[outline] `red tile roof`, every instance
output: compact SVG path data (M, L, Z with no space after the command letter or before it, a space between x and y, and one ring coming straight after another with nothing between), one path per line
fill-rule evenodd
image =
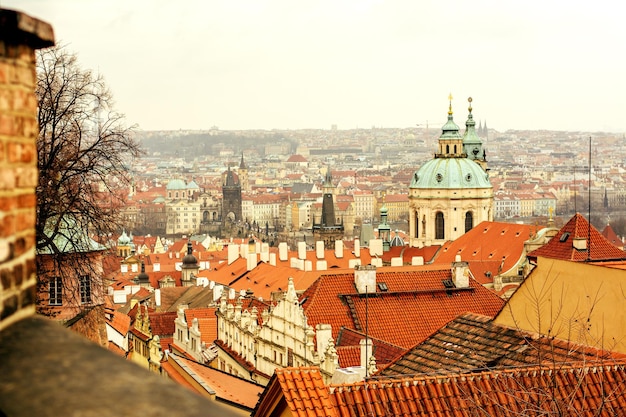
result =
M191 378L197 382L193 389L197 392L201 391L197 386L203 386L207 392L211 391L215 394L216 398L229 403L237 404L246 408L252 410L258 401L259 397L263 390L262 386L256 384L215 369L209 367L175 354L170 354L168 360L172 360L176 362L179 369L183 369L177 373L183 372L187 374L187 378Z
M259 416L282 415L277 408L276 400L279 395L284 400L293 417L334 417L339 415L330 398L329 390L324 384L318 367L304 367L300 368L282 368L277 369L268 384L251 416Z
M323 275L303 293L301 300L310 325L327 324L332 325L332 337L336 339L341 326L364 332L367 324L369 334L373 337L401 347L408 348L423 340L461 313L474 312L492 317L498 313L504 304L503 300L474 280L470 280L470 288L463 289L446 290L442 282L451 278L450 265L392 268L379 268L376 272L376 283L385 283L388 289L366 297L357 293L354 282L354 273L341 272Z
M535 367L478 373L470 376L449 375L445 376L377 380L372 382L330 386L331 399L340 416L443 416L481 416L554 415L556 409L560 415L573 416L608 416L626 415L626 397L623 392L626 379L626 365L622 363L612 364L585 364L570 366Z
M626 258L626 252L614 246L592 226L590 226L588 221L581 214L576 213L559 231L547 244L529 253L528 257L535 260L539 256L543 257L563 260L582 261L590 260L594 261L601 260L623 259ZM576 249L574 246L574 238L582 239L589 250L585 249Z
M149 314L150 326L152 335L158 335L159 337L168 336L173 336L175 332L175 320L178 315L174 312L150 312Z
M434 261L435 264L441 263L448 264L454 261L457 254L461 255L462 260L468 262L470 269L477 280L483 284L493 283L493 277L499 273L508 271L515 266L524 254L524 242L539 231L539 227L521 224L484 221L454 241L446 243L437 254Z
M550 337L544 337L537 334L519 330L496 324L489 317L468 313L459 316L379 372L376 376L393 377L415 376L419 374L456 374L476 372L478 370L490 370L544 364L584 362L588 363L611 359L626 360L626 354L602 351L597 349Z
M607 224L603 230L601 234L610 242L617 247L621 249L622 249L624 245L622 241L617 235L613 229L610 225L611 224Z
M194 319L198 319L198 326L201 333L201 341L205 342L208 345L212 344L217 338L217 318L215 313L216 309L215 307L204 307L206 308L185 309L185 319L189 327L192 327Z

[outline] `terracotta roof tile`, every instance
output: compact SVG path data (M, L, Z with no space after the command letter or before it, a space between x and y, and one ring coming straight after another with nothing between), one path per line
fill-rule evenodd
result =
M564 260L581 261L585 261L589 259L593 261L601 260L622 259L626 258L626 253L612 244L601 234L580 214L576 213L559 231L547 244L533 251L528 254L529 258L535 259L539 256L548 258ZM574 239L580 239L586 248L590 240L589 251L586 249L577 249L574 246Z
M407 352L401 357L380 371L379 375L384 377L413 376L420 374L442 374L475 372L479 370L507 368L543 364L583 362L593 362L610 359L626 360L626 354L603 351L557 339L546 337L496 324L487 316L468 313L459 316L440 329L430 337Z
M296 417L326 416L331 417L337 415L334 407L331 401L328 388L324 385L323 380L318 368L287 368L277 369L274 377L282 389L283 394L292 415Z
M201 364L196 362L174 354L170 354L168 360L174 360L178 366L169 365L174 369L178 367L177 374L182 372L187 374L185 379L192 378L196 383L194 390L198 393L201 385L208 392L212 391L215 395L217 399L242 406L250 410L254 408L263 390L262 386ZM190 384L187 382L182 385ZM169 371L167 375L171 375Z
M457 254L461 254L461 259L468 263L476 279L483 284L489 283L493 281L492 277L501 272L506 272L515 266L524 253L524 242L528 240L530 236L537 233L540 227L521 224L485 221L479 224L454 241L446 243L437 254L434 261L435 264L441 263L448 264L454 261Z
M174 312L149 312L150 327L153 335L158 335L159 337L168 336L173 336L175 332L175 320L178 315Z
M215 307L207 307L203 308L187 309L184 311L185 315L185 320L190 328L193 324L193 320L198 318L198 325L201 335L201 341L205 342L208 345L212 344L217 338L217 318L215 313L216 309Z
M385 283L388 291L380 291L367 297L357 294L354 282L354 272L350 273L341 272L323 275L303 293L301 298L310 325L327 324L332 325L332 337L336 339L341 326L364 332L367 317L369 334L373 337L401 347L408 348L423 340L460 314L467 312L474 312L492 317L499 312L504 304L503 300L474 280L470 280L470 288L447 291L442 282L451 278L450 266L426 266L391 268L379 268L376 273L377 283Z
M581 364L573 366L530 367L478 373L470 376L449 375L445 376L383 379L351 384L329 386L330 397L338 415L355 417L400 415L413 416L437 416L448 417L482 415L500 416L521 415L553 415L555 406L559 408L560 414L569 416L590 415L606 417L626 414L626 399L623 394L626 377L626 364L622 362L601 363Z

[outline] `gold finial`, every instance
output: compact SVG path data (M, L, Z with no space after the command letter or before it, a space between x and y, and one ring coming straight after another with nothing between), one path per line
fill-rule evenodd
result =
M472 106L471 104L473 100L472 97L469 97L468 99L469 105L468 109L471 114L472 111Z
M453 98L452 94L450 93L448 97L449 99L449 110L448 114L451 115L453 114L451 102Z

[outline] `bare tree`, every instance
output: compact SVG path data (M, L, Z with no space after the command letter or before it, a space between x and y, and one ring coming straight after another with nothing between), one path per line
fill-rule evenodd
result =
M81 293L71 289L77 278L89 275L93 281L102 278L101 266L92 266L94 253L104 249L91 240L121 230L119 213L130 182L129 162L140 155L140 149L132 136L132 128L126 126L123 116L114 110L112 96L101 75L80 68L76 55L67 51L64 47L55 47L38 52L36 96L38 100L38 119L40 130L37 144L39 179L37 190L36 242L38 275L41 279L42 287L49 287L48 277L61 278L67 295ZM78 304L87 305L83 290L83 297ZM40 288L39 294L45 294L46 288ZM92 283L101 286L101 281Z

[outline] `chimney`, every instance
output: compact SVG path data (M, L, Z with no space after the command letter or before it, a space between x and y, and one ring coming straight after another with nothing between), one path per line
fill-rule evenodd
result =
M324 252L325 250L323 241L316 241L315 243L316 255L317 259L324 259L325 252L324 254Z
M269 254L269 261L270 265L275 266L276 266L277 262L276 263L277 255L277 254L272 252L272 253Z
M360 345L360 365L363 369L365 371L368 367L370 359L372 356L372 349L373 345L371 339L367 338L368 339L361 339L359 343Z
M160 270L160 263L154 263L153 266L153 272L159 272Z
M138 272L138 266L135 262L134 264L131 264L131 271L134 272Z
M121 264L121 273L128 273L128 264Z
M245 244L241 244L240 247L240 256L245 259L246 259L249 252L249 245Z
M317 260L316 263L316 270L320 271L324 271L328 269L326 260Z
M357 265L354 270L354 276L356 289L359 294L372 293L376 293L376 267L369 265Z
M421 256L415 256L413 257L412 258L412 265L417 266L424 265L424 258Z
M461 261L461 255L457 253L455 260L452 264L452 268L451 272L452 274L452 279L457 289L458 288L469 288L469 271L468 262Z
M371 239L370 242L369 250L370 252L370 256L382 256L383 254L383 241L380 239Z
M328 346L330 340L332 340L332 326L329 324L317 324L316 329L317 352L320 357L322 356Z
M577 250L583 251L587 249L587 238L585 237L577 237L573 238L573 247Z
M236 294L235 290L233 288L229 288L228 298L230 299L234 299Z
M217 301L221 298L224 291L224 287L221 285L214 285L213 290L213 299L215 303Z
M280 242L278 247L279 251L279 260L283 262L288 260L288 247L286 242Z
M401 257L394 257L392 258L391 259L391 266L396 267L403 266L403 258Z
M156 307L160 307L161 305L161 290L159 289L155 289L154 293L155 295L155 301Z
M300 241L297 246L298 252L298 258L303 260L306 259L306 242L302 241Z
M359 256L360 258L360 241L357 237L355 240L354 238L354 256L358 258Z
M308 260L304 260L304 271L312 271L312 261Z
M247 257L247 271L250 271L254 269L257 265L257 254L255 253L249 253Z
M238 259L239 255L239 248L234 244L229 244L228 247L228 265L232 264L234 262Z
M337 240L335 243L335 254L336 258L340 259L343 258L343 241L341 240Z

